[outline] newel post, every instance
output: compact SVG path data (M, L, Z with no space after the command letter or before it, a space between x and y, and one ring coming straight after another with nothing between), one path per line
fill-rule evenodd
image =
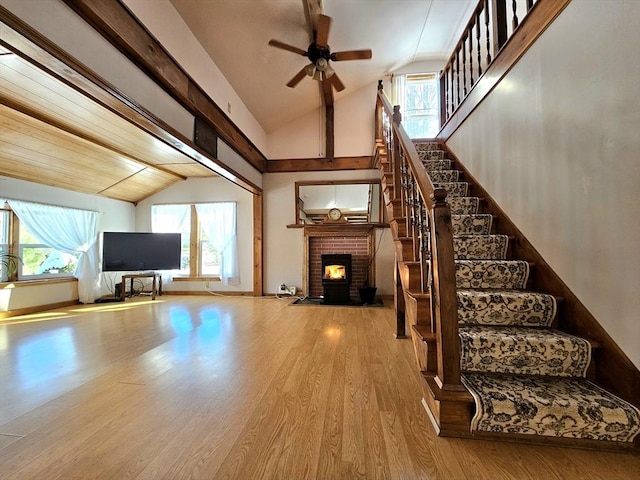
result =
M435 379L440 389L457 391L465 388L461 385L460 368L460 341L458 335L456 280L450 208L446 200L447 192L442 189L436 189L431 196L433 207L430 213L431 227L431 271L432 275L431 292L432 329L436 334L438 346L437 353L437 375Z

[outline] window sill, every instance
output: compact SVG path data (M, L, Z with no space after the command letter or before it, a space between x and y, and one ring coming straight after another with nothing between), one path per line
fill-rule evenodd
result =
M174 276L172 280L174 282L196 282L200 281L209 282L220 282L221 278L220 277L210 276L188 277L180 276L181 277Z
M41 285L49 285L59 283L66 283L77 282L77 279L74 277L61 277L59 278L33 279L27 280L10 281L0 282L0 288L14 288L27 287Z

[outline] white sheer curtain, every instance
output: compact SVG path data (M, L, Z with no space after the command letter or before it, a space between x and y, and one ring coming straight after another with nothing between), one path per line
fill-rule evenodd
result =
M392 93L391 98L393 106L398 105L400 106L400 111L404 116L405 99L406 75L402 74L394 75L392 81Z
M240 280L238 263L237 242L236 207L236 202L218 202L220 203L200 204L196 204L196 208L202 228L206 233L215 250L218 252L220 260L220 274L223 284L240 285Z
M157 233L177 233L190 230L190 205L186 204L173 204L169 205L152 205L152 232ZM161 274L163 281L172 281L174 271L162 271Z
M8 200L10 207L33 235L42 243L64 253L79 254L77 265L74 275L78 280L78 291L80 303L93 303L100 294L100 287L98 241L98 223L99 217L97 212L14 200Z

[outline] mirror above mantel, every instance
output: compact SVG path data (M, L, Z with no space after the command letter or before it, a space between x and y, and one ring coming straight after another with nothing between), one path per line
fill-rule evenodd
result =
M379 224L383 221L382 212L382 196L380 183L370 180L346 180L342 181L312 181L295 183L296 221L297 226L325 225L330 224L363 225ZM331 210L335 215L333 219L328 216Z

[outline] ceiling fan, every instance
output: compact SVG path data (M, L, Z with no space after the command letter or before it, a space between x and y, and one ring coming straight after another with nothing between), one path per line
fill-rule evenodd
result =
M319 13L316 25L314 40L308 47L306 51L302 49L282 42L277 40L270 40L268 45L308 57L311 63L302 68L286 85L292 88L295 87L305 76L309 76L316 80L329 82L338 92L344 90L345 86L340 80L331 66L329 62L334 61L356 60L369 59L373 56L371 49L361 50L352 50L332 53L328 44L328 37L332 18Z

